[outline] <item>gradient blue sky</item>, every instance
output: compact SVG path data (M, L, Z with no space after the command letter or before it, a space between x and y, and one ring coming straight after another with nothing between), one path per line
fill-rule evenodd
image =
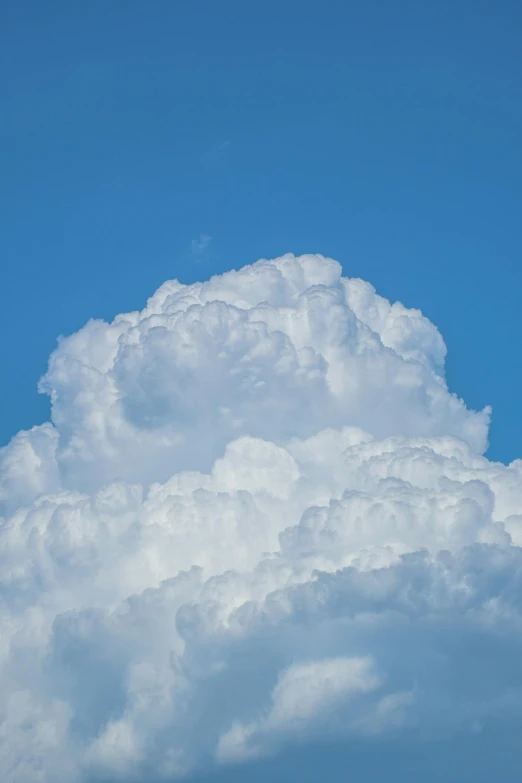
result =
M36 382L59 335L75 331L90 317L111 318L115 313L138 308L164 279L177 277L186 283L257 259L287 252L322 252L342 261L346 275L369 279L382 295L422 309L440 328L449 347L448 375L451 386L473 407L493 406L490 456L507 462L520 454L522 372L519 359L522 234L522 56L520 52L521 4L504 0L319 2L219 0L122 0L78 2L20 0L2 4L0 54L4 74L0 131L2 177L0 251L3 261L0 356L3 378L0 441L48 417L48 401L36 394Z

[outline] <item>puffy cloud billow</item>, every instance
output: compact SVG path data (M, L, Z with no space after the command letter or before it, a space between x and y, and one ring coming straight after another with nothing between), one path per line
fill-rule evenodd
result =
M361 280L343 278L338 262L316 255L286 255L188 286L169 280L150 298L144 310L117 316L111 324L95 320L59 343L40 386L52 400L52 422L18 433L0 454L0 583L0 778L6 783L171 780L200 770L269 756L297 744L324 739L427 742L497 730L522 721L522 460L507 466L485 459L490 411L474 412L448 390L444 376L445 345L437 329L421 313L387 301Z

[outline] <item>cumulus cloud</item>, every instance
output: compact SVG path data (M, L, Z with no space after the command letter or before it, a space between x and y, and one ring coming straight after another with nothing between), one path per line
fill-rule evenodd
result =
M507 466L485 459L490 411L474 412L448 390L444 376L445 345L437 329L420 312L383 300L367 282L343 278L338 262L316 255L286 255L187 286L168 280L140 311L117 316L111 324L95 320L59 343L40 386L52 399L52 422L17 435L0 453L0 544L2 599L0 606L0 777L7 782L173 779L204 768L265 756L304 741L337 738L424 741L489 731L522 718L521 684L522 460Z
M257 723L244 725L236 724L220 738L217 749L217 759L222 760L242 760L262 754L263 741L280 742L282 737L308 733L312 726L316 733L324 734L325 724L331 723L337 707L353 700L355 696L373 691L379 686L380 680L372 671L371 661L363 658L335 658L304 664L294 664L282 673L271 695L271 704L268 714ZM356 712L360 714L361 707L358 703Z

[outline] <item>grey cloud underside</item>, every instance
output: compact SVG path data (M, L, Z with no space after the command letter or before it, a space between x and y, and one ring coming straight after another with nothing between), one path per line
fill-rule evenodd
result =
M422 314L381 298L363 281L342 278L339 264L320 256L285 256L189 286L167 281L140 312L120 315L110 324L94 321L58 345L41 385L52 399L52 423L18 434L0 455L1 534L0 777L7 782L173 779L205 768L261 760L305 742L340 740L355 748L371 743L424 743L450 738L486 738L522 721L521 617L522 461L506 466L484 458L490 411L472 412L448 390L444 378L445 345L437 330Z

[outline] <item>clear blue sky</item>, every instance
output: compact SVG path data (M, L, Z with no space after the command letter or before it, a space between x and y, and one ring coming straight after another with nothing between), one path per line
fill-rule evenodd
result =
M321 252L340 259L347 275L369 279L381 294L422 309L441 329L449 348L448 373L451 386L473 407L493 405L490 457L507 461L520 455L522 424L520 347L522 228L522 5L514 0L395 0L336 1L252 0L95 0L72 2L22 0L3 4L0 12L1 104L1 328L2 406L0 410L0 441L48 417L48 404L35 390L58 334L75 331L90 317L110 318L119 312L138 308L164 279L178 277L186 283L254 260L287 252ZM209 246L195 253L193 242L211 236Z

